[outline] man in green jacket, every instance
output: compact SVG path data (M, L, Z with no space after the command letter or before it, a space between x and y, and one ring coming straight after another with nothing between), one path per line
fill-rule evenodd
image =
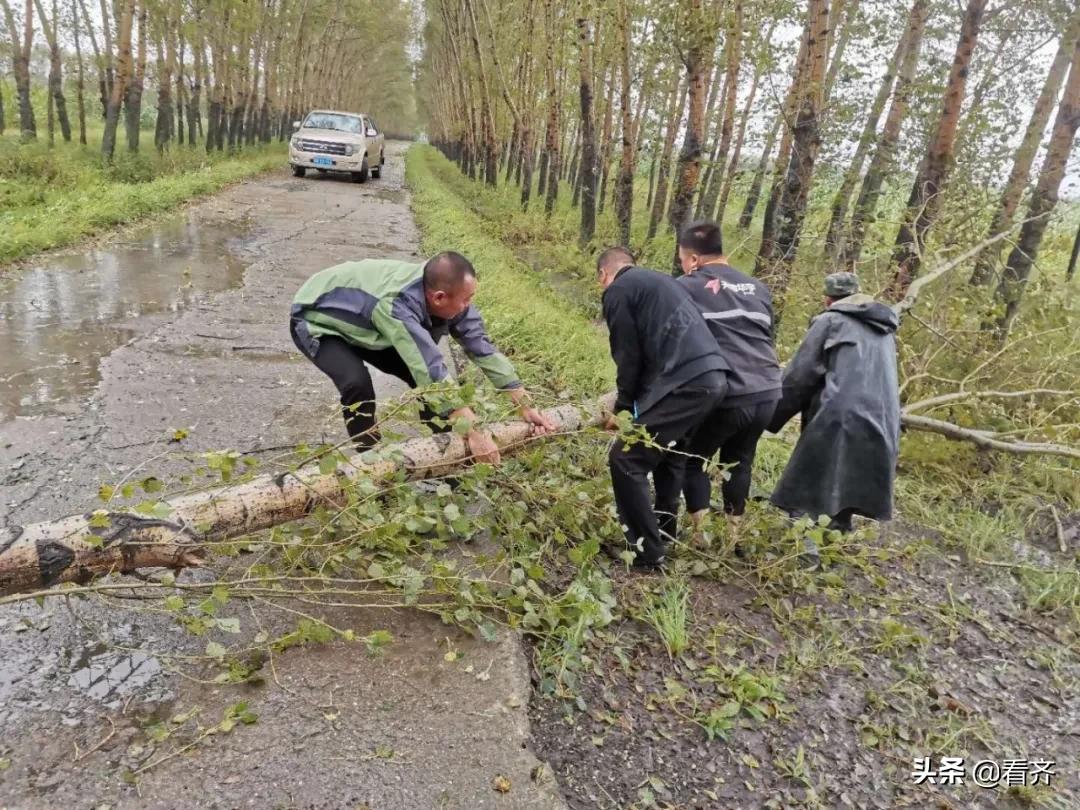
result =
M438 343L449 333L498 390L506 391L522 417L539 435L555 430L555 423L528 404L528 395L509 360L494 347L487 334L481 316L471 302L477 287L476 271L468 260L456 252L443 252L423 264L391 260L366 260L343 263L316 273L299 289L292 304L290 329L295 345L337 386L348 433L359 449L369 448L380 439L375 427L375 390L367 364L400 379L416 389L451 377ZM420 417L436 431L446 430L459 419L467 419L473 426L465 436L471 451L479 461L499 462L499 452L489 432L477 429L475 413L467 407L440 413L424 402Z

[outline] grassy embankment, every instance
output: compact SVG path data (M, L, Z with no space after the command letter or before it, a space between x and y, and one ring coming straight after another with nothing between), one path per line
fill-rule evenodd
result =
M152 132L142 132L141 152L134 154L127 152L122 133L113 164L103 163L99 152L100 130L88 132L89 146L59 142L51 149L44 141L44 132L40 132L38 142L21 143L18 135L10 130L0 140L0 266L41 251L71 244L80 239L170 209L191 198L213 193L226 185L285 164L283 144L245 148L236 154L216 153L208 156L202 144L193 147L173 145L161 156L154 149Z
M563 696L589 712L566 727L558 701L534 701L536 746L552 760L566 790L586 801L600 772L612 807L686 806L705 797L743 806L763 806L765 795L811 806L902 804L927 807L942 796L935 788L916 788L909 779L914 756L935 755L1004 759L1022 751L1071 763L1080 752L1066 731L1043 734L1054 717L1035 694L1060 704L1080 675L1075 625L1080 614L1080 584L1074 554L1059 554L1049 506L1073 523L1079 506L1074 468L1066 462L987 454L933 436L906 435L897 494L898 521L842 538L812 526L787 527L770 509L753 504L742 529L746 560L733 556L733 539L718 521L709 552L681 551L672 576L639 580L595 564L596 539L614 535L601 440L587 437L570 448L552 445L515 460L500 483L499 513L490 528L505 540L511 566L542 585L549 598L501 594L496 604L538 638L535 656L542 694ZM481 276L479 299L496 341L508 349L530 382L579 399L611 385L606 338L592 322L599 291L591 284L591 257L576 246L572 213L562 206L552 217L519 210L515 192L470 182L431 148L414 148L406 161L425 250L458 248L473 259ZM1066 806L1077 780L1069 775L1050 788L999 787L1002 806ZM787 442L764 440L755 471L756 488L767 492L787 459ZM641 793L653 759L680 762L714 737L728 742L703 754L716 770L662 768ZM794 552L801 534L812 534L824 551L822 572L799 571ZM854 786L839 762L860 762L873 776ZM670 235L646 248L646 259L670 256ZM987 798L970 786L948 794L960 802ZM640 763L642 733L651 739L648 763Z

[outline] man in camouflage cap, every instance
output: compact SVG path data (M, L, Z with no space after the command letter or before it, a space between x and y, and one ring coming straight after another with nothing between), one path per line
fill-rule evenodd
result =
M826 311L814 318L801 345L783 372L783 397L777 407L768 430L778 432L796 413L802 413L801 435L771 498L773 504L793 515L830 516L834 530L851 531L853 514L884 521L891 517L893 486L899 441L900 411L897 377L895 334L899 320L891 308L860 292L858 278L850 272L828 274L824 284Z
M858 278L854 273L846 272L837 272L825 276L824 293L827 298L835 301L859 293L860 289Z

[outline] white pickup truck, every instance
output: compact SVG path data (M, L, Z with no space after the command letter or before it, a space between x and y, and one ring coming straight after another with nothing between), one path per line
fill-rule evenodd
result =
M302 122L294 122L294 133L289 144L289 160L294 176L304 177L308 168L323 172L348 172L356 182L364 183L370 175L378 179L385 161L384 152L385 138L370 116L359 113L317 110L309 113Z

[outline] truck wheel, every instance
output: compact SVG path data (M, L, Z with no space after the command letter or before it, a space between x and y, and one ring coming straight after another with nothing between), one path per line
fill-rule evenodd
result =
M366 158L362 163L360 171L352 173L352 179L358 183L364 183L367 181L369 173L369 168Z
M306 168L301 166L297 166L293 165L292 168L293 177L304 178L306 173Z
M385 162L384 156L380 154L380 159L378 165L372 168L371 172L373 178L381 178L382 167Z

